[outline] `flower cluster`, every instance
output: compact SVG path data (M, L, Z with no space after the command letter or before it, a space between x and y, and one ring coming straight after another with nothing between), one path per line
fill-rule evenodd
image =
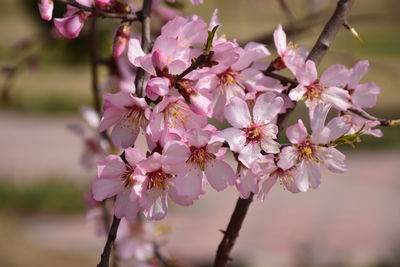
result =
M93 198L99 202L115 196L115 215L133 222L140 211L148 220L159 220L165 217L168 211L168 198L179 205L188 206L205 194L208 186L218 192L234 185L243 199L255 193L261 201L277 181L292 193L304 192L311 188L318 188L321 183L320 164L333 172L342 172L346 171L345 156L335 147L340 144L353 142L362 134L381 136L380 130L372 129L380 123L359 116L354 111L374 107L380 90L374 83L360 83L361 78L367 73L369 66L367 61L360 61L351 70L342 65L332 65L319 76L315 63L307 58L307 49L287 42L285 33L280 25L276 28L274 35L277 57L272 57L265 45L252 42L242 47L218 34L219 22L216 11L209 25L198 16L186 17L176 16L162 27L160 35L154 40L151 51L147 53L142 50L141 40L130 34L129 26L123 25L118 29L114 46L114 57L119 57L126 48L129 61L134 69L144 69L144 88L134 88L133 79L135 75L129 67L121 67L128 75L120 76L114 84L118 89L104 95L103 113L99 125L99 131L109 134L112 146L120 150L121 154L110 154L100 161L97 167L98 174L92 185ZM91 15L70 6L64 19L55 19L55 25L65 37L72 38L78 35L86 18ZM301 119L286 129L286 136L291 144L282 143L281 121L298 102L304 102L309 112L310 132ZM115 1L79 1L82 4L104 10L123 8ZM272 74L278 75L283 69L288 69L295 77L294 83L282 82ZM40 4L43 19L49 19L50 1L42 0ZM236 172L227 160L230 153L238 164ZM147 149L137 143L139 135L146 137ZM334 117L325 123L331 110Z

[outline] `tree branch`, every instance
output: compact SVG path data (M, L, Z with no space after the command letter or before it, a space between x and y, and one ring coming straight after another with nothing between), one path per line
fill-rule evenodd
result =
M111 254L111 250L114 242L116 238L118 229L120 223L120 219L115 216L113 218L112 224L110 228L106 243L104 247L103 252L101 255L101 260L97 267L109 267L109 259Z
M229 259L229 256L237 238L248 209L252 201L253 197L252 193L248 199L243 199L239 198L236 205L227 227L227 230L223 232L224 234L223 238L218 248L214 264L214 267L225 267ZM318 65L326 53L340 28L346 20L346 19L355 0L339 0L336 8L331 18L325 26L321 34L308 57L309 60L313 60ZM286 117L288 113L286 113L281 116L278 124L281 124Z
M339 0L335 11L330 19L325 26L318 39L307 58L309 60L313 60L317 66L320 62L325 55L339 30L344 24L346 22L352 6L356 0Z
M101 10L95 7L91 7L83 5L78 2L74 0L56 0L59 2L73 6L79 9L84 11L93 13L103 18L122 19L120 20L129 21L135 21L140 20L141 16L141 11L135 12L137 13L125 12L120 12L122 13L116 12L109 12Z
M151 20L150 16L152 3L152 0L144 0L143 2L142 15L142 38L141 42L142 48L145 54L146 54L150 51L151 43ZM139 68L136 74L136 75L135 81L136 93L138 97L142 97L143 95L143 88L145 72L142 68Z
M363 110L354 109L350 109L348 110L368 120L377 121L381 124L378 126L388 127L400 126L400 119L390 120L386 119L382 119L375 117L372 115Z

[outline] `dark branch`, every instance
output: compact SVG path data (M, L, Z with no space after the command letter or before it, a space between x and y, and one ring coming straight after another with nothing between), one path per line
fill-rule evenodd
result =
M400 124L400 119L393 120L381 119L373 116L363 110L354 109L350 109L348 110L368 120L376 121L380 122L380 126L388 127L399 126Z
M141 43L143 51L147 54L150 50L151 44L151 20L150 16L152 3L152 0L144 0L143 4L142 13L142 39ZM145 75L145 71L141 68L140 67L137 71L135 80L135 84L137 95L137 96L142 97L143 95L143 87Z
M109 261L111 253L111 250L117 235L118 228L120 223L120 219L114 216L113 219L112 224L109 231L106 243L104 247L103 253L101 255L101 260L97 267L109 267Z
M313 60L317 66L326 53L340 28L347 19L347 17L350 12L351 7L355 0L339 0L338 4L331 18L325 26L319 38L313 48L308 58L309 60ZM227 229L223 232L224 236L218 248L214 264L214 267L221 267L225 266L230 258L228 258L237 238L248 209L252 201L253 195L252 195L247 199L238 199L235 209L230 219ZM278 128L280 126L290 112L288 112L278 117ZM284 79L279 77L274 74L275 78ZM293 83L289 88L294 87ZM285 78L286 82L290 81Z
M217 253L214 264L214 267L224 267L230 259L229 255L233 247L238 236L249 207L253 199L253 193L251 193L249 198L245 199L241 198L238 198L235 208L231 216L231 219L225 231L221 231L225 234L224 235L222 240L218 247Z
M122 19L120 20L129 21L135 21L140 20L141 16L141 12L140 11L135 13L127 12L120 12L122 13L116 12L109 12L101 10L95 7L90 7L83 5L78 2L74 0L56 0L59 2L73 6L81 10L95 14L103 18Z
M336 9L332 16L324 28L318 39L307 58L309 60L313 60L317 66L325 55L339 30L343 27L344 23L347 22L347 18L350 12L351 8L355 1L356 0L340 0L337 5Z

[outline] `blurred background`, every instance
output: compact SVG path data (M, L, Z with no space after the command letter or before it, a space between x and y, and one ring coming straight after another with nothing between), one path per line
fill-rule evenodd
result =
M78 107L91 104L87 25L78 40L52 39L52 24L40 20L35 1L17 0L2 0L0 12L0 87L3 95L0 110L0 266L94 266L98 261L105 237L96 235L94 227L86 218L83 196L96 174L81 167L79 160L82 150L82 140L67 129L66 125L82 123ZM349 171L342 175L324 172L322 188L307 193L294 195L275 185L265 202L256 202L251 207L233 252L234 266L400 266L400 128L384 128L384 138L363 137L355 149L344 147ZM371 66L370 73L362 80L376 82L382 90L377 107L369 111L376 116L386 118L400 118L400 16L400 2L396 0L362 0L354 5L349 21L361 36L363 43L359 42L345 28L339 33L330 51L321 64L321 70L333 63L341 63L351 68L358 60L369 59ZM291 34L288 39L310 49L333 10L337 1L309 0L286 0L294 18L287 17L276 0L205 0L205 4L197 6L185 5L183 14L198 14L208 21L214 9L218 8L222 28L220 32L243 43L256 40L265 41L275 56L275 51L269 36L278 23L284 25L284 29L297 29L298 34ZM225 228L238 195L233 188L217 194L211 190L190 208L183 208L172 205L167 218L158 224L170 229L162 246L172 256L191 266L210 266L222 234L218 231ZM108 55L111 51L114 21L100 20L99 54ZM61 17L64 11L63 4L56 3L55 17ZM105 78L107 73L103 69L100 77Z

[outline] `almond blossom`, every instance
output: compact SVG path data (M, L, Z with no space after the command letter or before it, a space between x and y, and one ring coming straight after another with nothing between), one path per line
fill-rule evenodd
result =
M279 153L279 144L274 141L278 132L278 128L275 124L277 115L283 106L283 99L272 93L264 93L257 98L251 116L247 103L243 100L237 97L232 97L231 102L225 108L225 117L233 127L226 129L221 132L220 136L226 139L232 151L239 153L238 159L248 168L256 161L262 157L261 150L263 150L267 153Z
M309 59L304 65L296 71L296 77L299 82L298 86L290 91L289 96L293 101L298 101L304 98L308 108L313 108L320 103L330 104L335 108L339 110L346 110L351 107L350 96L347 90L343 89L348 80L348 71L345 66L337 64L330 67L321 75L320 79L318 79L316 66L314 62Z
M136 186L138 189L140 196L139 202L145 216L150 220L161 220L166 216L168 209L167 197L169 196L175 203L185 206L193 204L193 200L184 195L181 194L178 189L179 185L176 181L176 176L174 179L172 173L163 161L163 159L159 153L156 152L146 159L141 161L138 165L138 169L134 172L134 178L137 182ZM136 199L134 195L132 200Z
M349 72L349 81L346 88L349 92L351 96L351 101L356 108L370 108L375 106L377 101L377 97L380 93L380 88L376 84L371 82L367 83L359 84L362 77L365 76L369 69L369 64L367 60L359 61Z
M144 131L147 125L150 113L150 110L146 102L143 98L139 98L135 97L129 92L122 91L115 94L105 94L104 98L105 102L104 107L104 112L99 127L99 131L102 132L112 127L111 136L111 140L116 147L128 148L134 144L142 127Z
M270 63L269 70L272 71L277 70L281 70L287 67L293 74L296 74L297 69L303 65L307 56L308 52L304 48L300 47L296 47L293 43L287 43L286 35L283 30L281 25L278 25L273 34L275 46L277 50L279 57L278 57Z
M169 142L164 148L163 153L165 164L170 165L171 171L176 174L174 181L176 188L178 194L186 196L193 200L198 198L203 192L203 185L205 181L211 185L215 190L220 191L225 189L229 184L233 184L236 177L230 165L223 160L226 149L221 148L222 144L222 139L216 136L214 131L206 129L190 129L186 135L186 142L178 141Z
M139 210L139 205L137 201L140 195L138 191L135 187L137 183L133 175L133 174L137 167L138 162L144 159L144 157L138 149L134 148L127 148L124 154L126 162L123 161L120 156L114 155L110 155L98 163L98 177L92 182L92 188L93 198L99 202L111 197L116 196L115 207L115 216L119 218L125 218L130 221L136 220L136 215Z
M325 121L331 106L327 105L319 104L316 108L310 111L310 117L312 133L310 136L301 119L294 125L287 127L286 134L292 145L284 147L281 151L279 160L277 166L284 170L288 170L295 166L299 169L293 178L298 189L302 192L307 191L309 187L314 188L318 188L321 182L320 165L321 161L331 172L343 172L347 169L344 163L345 155L333 147L328 145L330 142L344 135L351 128L346 118L342 117L337 117L333 119L325 126Z

